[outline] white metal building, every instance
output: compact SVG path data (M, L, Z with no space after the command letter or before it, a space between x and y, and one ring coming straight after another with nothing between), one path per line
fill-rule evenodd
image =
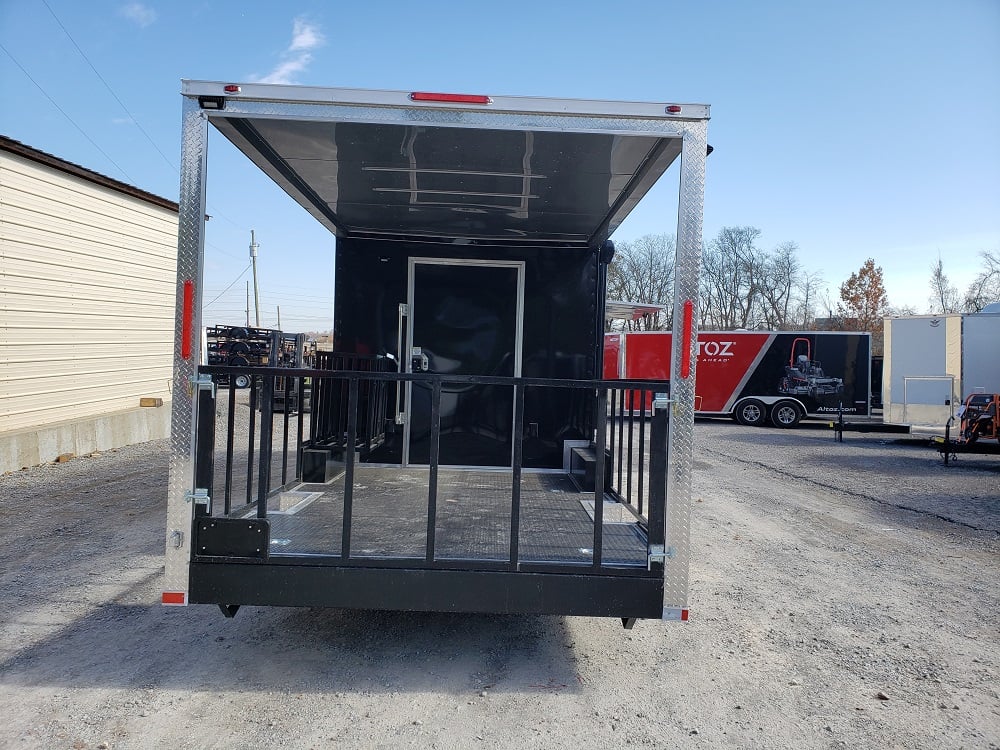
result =
M168 436L175 308L177 204L11 140L0 135L0 472L47 462L63 454L83 454ZM140 407L140 399L152 399L158 406Z

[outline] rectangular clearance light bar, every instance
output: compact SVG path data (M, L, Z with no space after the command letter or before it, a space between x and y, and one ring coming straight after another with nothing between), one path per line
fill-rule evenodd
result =
M484 105L493 103L491 97L482 95L456 94L425 92L413 92L408 96L412 101L423 102L451 103L474 104L480 104Z

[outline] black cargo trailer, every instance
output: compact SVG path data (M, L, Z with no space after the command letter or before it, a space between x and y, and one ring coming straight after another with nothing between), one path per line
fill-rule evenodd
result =
M614 616L630 623L637 618L686 619L695 320L708 108L701 105L627 103L185 82L175 379L193 383L190 393L174 391L164 604L212 603L231 616L242 604ZM210 123L336 236L334 352L318 352L313 366L285 369L202 364L196 359L207 135ZM680 163L675 358L675 381L602 380L604 293L613 230L677 157ZM234 389L220 405L212 381L221 376L251 378L249 428L236 426ZM311 412L275 414L275 391L300 389L311 383ZM643 390L654 407L648 419L624 409L626 391Z

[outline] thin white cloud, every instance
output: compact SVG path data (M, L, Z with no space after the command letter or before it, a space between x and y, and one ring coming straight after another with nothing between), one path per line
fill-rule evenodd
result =
M157 20L157 12L152 8L142 3L137 2L133 2L125 5L120 8L120 14L143 28L147 27L152 24Z
M292 43L289 49L290 52L310 50L323 45L324 39L318 28L314 25L309 23L302 18L296 18L293 23L293 38Z
M288 47L281 55L281 61L267 74L263 76L252 76L252 80L262 83L287 84L292 84L296 82L296 76L307 68L313 57L311 51L323 45L325 40L319 28L300 17L293 20L292 41Z

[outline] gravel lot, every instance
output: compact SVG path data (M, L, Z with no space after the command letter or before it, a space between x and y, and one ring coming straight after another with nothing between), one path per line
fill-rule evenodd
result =
M848 434L840 445L828 431L743 428L725 420L697 424L690 622L641 622L626 632L616 620L290 609L244 608L230 621L214 607L162 608L159 604L167 458L165 441L4 475L0 487L0 746L14 748L504 747L533 748L626 746L712 748L1000 748L1000 457L970 456L947 468L928 447L887 436Z

